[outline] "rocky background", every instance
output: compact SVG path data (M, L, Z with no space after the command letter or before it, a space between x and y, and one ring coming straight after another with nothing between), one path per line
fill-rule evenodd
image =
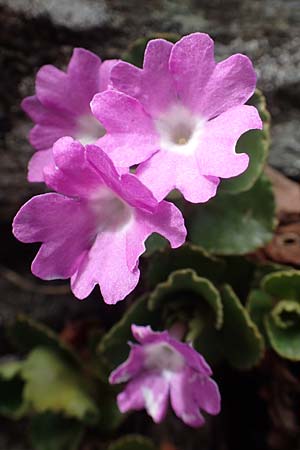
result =
M0 320L0 352L7 352L7 344L4 338L3 326L20 312L28 313L59 328L68 320L94 313L109 318L109 307L105 307L97 299L97 293L84 303L73 299L66 283L52 284L40 283L30 275L30 262L36 250L36 246L26 246L16 242L11 235L11 219L21 204L34 194L43 192L43 185L30 185L26 180L26 166L32 150L27 140L27 133L32 125L20 109L21 98L33 94L35 73L41 65L51 63L61 67L66 66L74 46L82 46L99 54L102 59L120 57L130 42L139 37L165 32L185 34L195 31L207 31L216 41L217 58L222 59L236 52L244 53L253 59L259 78L259 86L265 93L272 116L272 148L269 163L298 182L300 175L300 1L293 0L126 0L0 0L0 210L0 285L1 297ZM18 442L18 425L0 421L0 449L25 450L25 444Z

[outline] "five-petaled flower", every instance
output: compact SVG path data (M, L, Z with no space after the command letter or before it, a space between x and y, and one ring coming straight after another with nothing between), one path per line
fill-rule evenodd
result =
M216 383L210 378L212 371L202 356L188 344L181 342L170 336L167 331L155 332L150 327L132 325L132 334L139 344L131 344L131 350L127 360L110 374L110 384L127 383L126 387L118 396L117 400L119 408L123 413L132 410L140 410L145 408L148 413L156 423L161 422L164 418L167 412L169 396L173 410L180 419L186 424L193 427L202 426L205 420L199 409L201 409L212 415L218 414L220 410L220 394Z
M33 156L29 164L28 181L43 181L43 170L48 164L53 162L52 146L60 137L71 136L84 144L95 143L104 135L105 129L92 114L90 107L90 102L96 93L108 89L110 82L110 71L117 60L108 60L103 62L93 53L81 48L75 48L71 57L66 73L51 65L44 66L38 71L36 79L36 94L23 100L22 107L36 124L30 132L30 142L37 151Z
M42 242L42 246L32 264L32 272L37 276L46 280L71 278L71 287L74 294L81 299L89 295L95 285L99 284L105 302L113 304L122 299L134 289L139 279L138 257L145 251L145 239L154 232L160 233L170 241L172 247L178 247L184 243L186 235L182 214L173 204L165 201L159 203L135 175L128 173L118 174L109 157L98 147L94 145L83 146L68 136L57 141L53 147L53 152L55 165L48 166L44 171L46 184L57 192L35 196L23 206L14 219L13 228L15 236L23 242Z
M91 104L92 111L105 127L107 132L101 142L103 149L108 152L117 166L128 166L141 163L136 173L150 189L158 200L162 199L174 188L179 189L187 200L195 203L205 202L215 195L220 179L237 176L247 169L249 160L248 155L235 153L235 147L240 135L251 129L262 129L262 123L256 108L244 104L255 91L256 76L250 60L245 55L237 54L217 64L214 58L214 48L213 41L206 33L196 33L183 37L176 45L162 39L156 39L149 42L145 52L143 70L125 62L116 63L111 72L111 82L115 89L97 94Z

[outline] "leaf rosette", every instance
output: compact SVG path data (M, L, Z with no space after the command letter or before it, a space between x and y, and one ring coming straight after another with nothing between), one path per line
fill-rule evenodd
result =
M274 351L284 358L294 361L300 361L300 271L292 270L287 270L269 274L264 277L261 283L260 289L255 290L250 293L247 305L248 310L252 318L260 329L271 347Z

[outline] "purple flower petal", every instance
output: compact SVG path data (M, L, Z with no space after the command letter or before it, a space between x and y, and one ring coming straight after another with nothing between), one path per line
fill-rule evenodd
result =
M99 57L93 53L82 48L75 48L69 63L67 71L68 82L67 87L67 91L64 96L64 101L68 104L68 108L70 108L78 114L79 110L82 114L86 113L90 113L89 103L96 92L99 92L99 84L101 65L101 61Z
M143 348L137 345L131 344L131 350L128 359L115 370L111 374L108 381L112 384L122 383L126 382L130 379L138 374L142 370L144 362L144 353Z
M176 248L180 246L185 242L186 232L182 215L178 209L171 203L163 201L158 206L154 214L150 214L143 211L136 212L134 224L127 235L127 262L130 270L134 270L137 265L139 257L145 250L145 240L154 232L159 233L169 240L172 248Z
M112 71L111 79L114 87L127 94L138 99L144 107L146 111L152 114L160 113L169 107L171 103L176 102L176 93L173 80L169 70L169 66L168 62L173 45L169 42L162 39L156 39L148 42L145 52L143 70L139 69L132 65L124 62L117 64Z
M35 275L43 279L51 280L59 278L61 279L68 278L76 271L80 259L83 253L89 248L89 244L92 231L90 225L85 205L82 202L53 193L49 193L35 197L28 201L20 210L16 216L13 223L13 231L15 236L22 242L44 242L32 265L32 270Z
M134 337L140 344L143 344L155 342L159 342L163 340L167 340L169 335L166 331L160 332L154 332L150 326L140 326L133 324L131 326L131 330Z
M170 336L168 332L165 331L161 332L156 332L152 330L150 326L139 326L132 324L131 329L132 333L135 339L141 344L157 343L163 341L170 343L185 359L190 367L199 372L204 373L207 375L211 375L212 373L211 369L203 357L194 349L188 344L179 341Z
M44 178L44 168L48 166L53 168L54 164L54 160L52 148L49 149L38 151L34 153L29 162L28 167L28 180L31 182L38 182Z
M145 405L145 401L142 392L143 380L138 377L128 383L126 387L117 397L117 402L119 409L122 413L125 413L132 410L136 410L136 411L144 409Z
M68 81L67 74L64 72L51 65L44 65L38 72L36 78L36 94L38 99L44 107L54 109L60 112L64 112L68 117L73 117L73 112L72 105L65 101L65 96L67 92L67 83Z
M73 119L61 112L57 110L55 114L50 110L43 106L36 95L27 97L23 100L21 104L22 108L31 119L38 124L53 127L63 128L70 129L70 120L73 126Z
M190 345L186 343L183 343L172 338L172 346L184 357L186 361L188 366L192 369L208 376L212 375L212 371L210 367L205 360L203 356L199 353Z
M192 203L200 203L205 202L215 196L220 181L217 177L201 175L197 160L194 155L188 155L176 154L169 152L160 151L151 158L139 166L136 173L140 180L151 189L156 199L160 201L165 198L167 194L176 188L181 191L185 198ZM157 169L159 166L160 176L157 176Z
M256 84L256 75L252 64L249 58L241 54L236 54L217 64L206 85L204 91L199 98L195 99L194 110L200 115L208 119L213 118L234 107L243 105L254 93Z
M86 298L98 283L104 300L107 304L114 304L123 299L135 288L138 282L140 274L138 269L133 271L129 270L127 263L126 246L126 234L125 230L111 231L107 230L104 232L98 233L95 241L89 251L83 259L76 273L72 276L71 283L72 290L76 297L80 299Z
M159 148L155 129L151 119L137 100L122 93L111 90L95 95L91 103L91 108L94 115L103 125L108 133L101 139L101 147L110 155L116 166L125 166L127 167L145 160L158 150Z
M71 196L78 196L86 198L103 184L102 178L96 173L87 161L84 147L78 142L69 137L65 137L58 140L53 147L53 157L54 155L55 166L48 165L44 171L44 178L47 185L56 191Z
M262 129L262 122L257 110L251 106L244 105L232 108L214 119L207 122L204 129L202 140L199 146L197 153L198 164L202 172L208 175L215 175L223 178L227 178L239 175L248 168L249 159L248 155L243 153L239 154L235 153L235 147L238 140L242 134L251 129Z
M106 60L102 62L100 69L100 74L99 81L98 92L101 92L106 90L112 87L111 84L111 72L113 68L120 60L114 59L110 59L112 60Z
M215 67L214 52L214 42L207 34L201 33L194 33L184 37L175 44L170 57L170 70L173 75L176 85L177 92L181 102L188 108L195 112L197 104L202 95L205 95L205 87Z
M94 54L84 49L78 48L74 50L68 66L67 73L64 72L51 65L44 66L38 71L36 82L36 94L40 102L46 107L59 111L63 111L71 116L79 114L84 114L89 112L89 103L94 94L99 91L99 75L101 60Z
M133 175L128 173L124 173L120 176L109 157L97 146L88 145L87 148L87 158L93 168L97 171L108 187L109 187L124 200L132 206L152 213L157 207L158 203L149 190Z
M194 427L198 427L202 426L205 422L204 418L200 412L199 406L196 401L194 397L194 385L188 377L189 371L182 371L173 377L170 387L170 394L171 404L174 411L177 416L187 425Z
M51 65L44 66L39 70L36 80L36 95L24 99L22 103L23 108L36 124L30 134L30 143L38 150L49 150L60 137L71 136L84 144L97 142L105 133L103 126L93 117L90 107L90 102L96 93L110 88L110 73L117 60L109 60L102 63L98 56L84 49L78 48L73 51L66 73ZM29 181L43 181L42 155L37 155L30 166ZM45 167L47 167L47 158L45 157Z
M154 373L149 373L145 375L140 375L130 381L122 393L119 394L117 399L119 408L121 412L126 412L130 410L140 410L145 408L147 412L152 418L155 423L161 422L164 418L167 412L168 400L169 386L168 382L159 375Z
M212 379L198 375L194 383L194 387L193 387L195 395L196 400L199 407L211 415L215 415L219 414L221 407L221 402L219 390L217 384Z
M60 127L48 126L38 124L34 126L30 132L29 139L32 146L39 150L43 150L48 149L53 146L54 143L62 136L67 136L72 134L72 129L68 129Z

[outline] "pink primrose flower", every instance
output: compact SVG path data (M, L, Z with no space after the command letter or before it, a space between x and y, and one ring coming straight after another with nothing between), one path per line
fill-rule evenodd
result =
M251 61L244 55L236 54L217 64L214 60L214 42L207 34L195 33L184 37L175 44L162 39L156 39L149 42L145 52L143 68L138 68L126 62L118 62L111 71L111 82L115 89L96 94L91 104L92 112L104 126L107 132L101 141L101 146L111 157L117 166L127 167L140 163L137 174L144 184L148 186L159 202L174 188L179 189L187 200L194 203L205 202L215 195L220 179L237 176L246 170L249 160L248 155L243 153L235 154L235 146L241 135L251 129L262 129L262 123L257 110L252 106L244 105L255 91L256 77Z
M81 48L75 48L66 72L62 71L51 65L45 65L38 71L36 79L36 95L23 99L22 108L36 124L30 132L30 142L36 151L30 161L28 176L29 181L44 181L43 171L45 167L53 162L52 147L56 140L65 136L70 136L80 141L83 145L97 142L105 133L105 129L92 114L90 107L90 103L94 95L109 88L110 71L117 60L108 60L103 62L93 53Z
M200 427L205 421L200 409L214 416L220 412L220 395L217 384L210 378L212 371L202 356L188 344L179 341L170 336L167 331L159 332L152 331L150 327L132 325L132 334L139 344L131 344L131 349L128 359L110 374L110 384L123 383L128 383L124 389L118 396L117 400L120 411L124 413L131 410L141 410L145 408L147 412L157 424L161 422L167 414L169 396L174 413L186 424L193 427Z
M56 192L36 196L27 202L16 215L13 225L14 235L24 243L41 242L41 247L32 264L32 273L41 278L47 280L71 278L71 288L76 297L82 299L88 296L95 286L99 283L104 302L112 304L121 300L133 290L138 282L140 273L138 267L139 257L145 250L145 239L155 231L168 239L172 247L177 247L185 243L186 231L181 212L171 203L164 201L158 203L151 193L135 175L127 173L120 175L107 155L98 147L94 145L84 146L70 137L58 139L53 148L54 165L47 166L44 172L47 185Z

